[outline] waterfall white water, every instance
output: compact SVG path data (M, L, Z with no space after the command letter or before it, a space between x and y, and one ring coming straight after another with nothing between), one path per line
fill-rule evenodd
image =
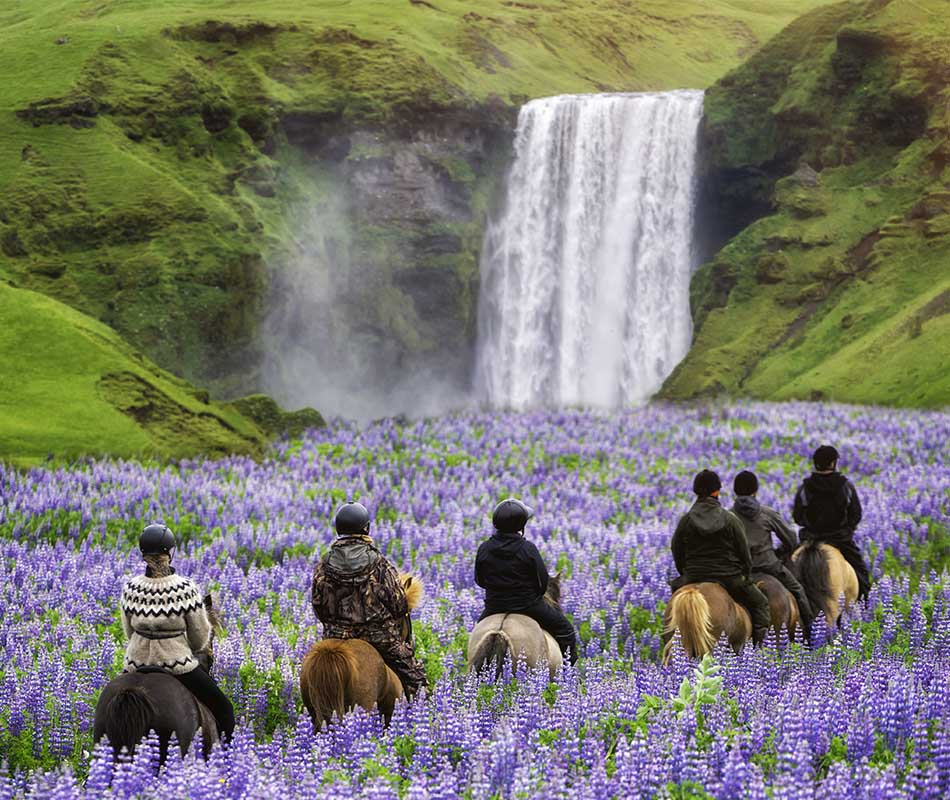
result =
M570 405L614 407L640 403L653 394L688 350L691 334L689 283L694 264L693 237L698 132L703 110L703 93L697 90L660 93L559 96L528 102L519 115L514 162L508 178L506 208L488 225L482 254L475 384L481 400L495 407L523 408Z

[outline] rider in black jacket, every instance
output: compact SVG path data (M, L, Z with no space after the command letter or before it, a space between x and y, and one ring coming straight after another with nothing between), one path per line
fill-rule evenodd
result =
M834 447L825 445L818 448L813 457L815 469L811 476L805 479L795 497L793 515L794 521L802 527L800 534L803 542L809 539L819 543L826 543L837 548L848 563L854 568L859 584L859 599L867 597L870 586L869 570L860 551L853 541L854 532L862 517L862 508L855 486L843 475L837 471L838 453Z
M681 577L671 582L671 588L675 590L687 584L709 581L720 583L734 599L749 611L753 628L753 640L755 644L761 643L771 623L771 617L768 599L750 579L751 557L743 525L736 515L722 508L719 499L721 481L715 472L704 470L695 476L693 487L697 500L687 513L679 520L671 544L673 559Z
M493 512L493 522L496 532L478 548L475 564L475 582L485 590L485 607L479 619L498 613L516 613L529 616L554 637L565 656L574 664L578 657L575 633L572 625L559 608L545 601L544 596L548 586L549 576L544 561L534 544L524 538L524 529L534 510L517 500L508 499L498 505Z

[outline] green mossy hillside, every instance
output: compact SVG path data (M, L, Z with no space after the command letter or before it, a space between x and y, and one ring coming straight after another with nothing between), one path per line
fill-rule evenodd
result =
M130 0L115 2L10 0L0 7L0 237L0 275L62 301L110 325L164 367L230 395L255 386L264 298L269 284L267 268L297 257L296 210L334 191L308 165L346 159L350 131L363 126L401 136L433 119L463 111L472 124L510 125L513 110L527 98L553 93L704 86L740 61L801 10L827 0L774 0L765 11L753 0L618 3L611 0L508 2L373 0L358 2L260 0ZM447 287L471 299L472 251L465 245ZM402 315L406 292L399 289L381 318L386 336L418 319ZM398 240L384 254L400 256L417 230L388 229L376 238ZM445 168L450 178L467 186L475 179L464 160ZM438 340L441 327L422 335ZM372 240L357 245L372 251Z
M258 426L231 406L211 401L206 393L160 369L130 347L109 327L46 296L0 283L0 403L0 460L26 465L50 456L72 458L92 452L125 457L158 458L222 455L233 452L259 455L266 447L266 436Z
M944 0L877 0L836 4L805 15L708 91L705 133L705 169L711 197L725 232L746 224L694 277L692 292L695 332L692 350L663 387L665 397L682 398L723 393L773 399L805 398L930 407L950 404L950 196L950 25Z

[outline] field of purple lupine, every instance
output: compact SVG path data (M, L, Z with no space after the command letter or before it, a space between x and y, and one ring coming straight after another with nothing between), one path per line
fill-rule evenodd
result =
M362 428L341 424L277 446L263 463L240 458L163 465L87 460L70 466L0 474L0 798L468 798L898 798L947 796L950 785L950 414L810 404L658 407L602 416L584 412L466 415L421 422L384 421ZM698 664L678 655L668 667L658 663L660 620L673 567L667 547L677 515L688 508L692 473L711 466L728 482L742 468L758 471L763 502L786 512L816 444L835 443L862 497L866 516L856 538L873 567L875 589L832 639L818 628L811 648L783 641L736 655L722 647ZM232 746L158 765L154 741L120 764L91 741L92 713L99 690L119 670L123 643L116 608L123 580L141 568L134 544L144 522L164 519L180 537L176 568L219 593L228 635L217 642L216 676L234 701L240 724ZM394 563L423 577L428 593L414 623L417 643L433 684L428 697L398 707L391 726L361 711L315 733L298 697L297 674L303 653L319 635L307 600L311 564L331 539L332 511L345 498L360 498L376 516L372 534ZM465 674L464 645L482 602L471 570L477 544L490 533L489 514L497 499L521 496L539 512L527 529L552 568L562 570L564 607L581 634L584 659L550 683L546 674L505 674L496 683Z

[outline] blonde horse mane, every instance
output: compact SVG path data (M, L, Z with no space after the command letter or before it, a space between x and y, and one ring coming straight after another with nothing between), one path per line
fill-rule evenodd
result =
M419 578L408 573L400 573L399 579L405 590L407 598L408 606L410 611L414 610L420 606L425 596L424 586Z
M679 630L682 644L689 657L699 657L712 650L716 642L713 632L713 626L708 602L699 589L694 586L686 586L676 592L671 601L669 619L664 628L664 634L669 638L663 649L662 660L664 664L668 663L672 652L675 632Z

